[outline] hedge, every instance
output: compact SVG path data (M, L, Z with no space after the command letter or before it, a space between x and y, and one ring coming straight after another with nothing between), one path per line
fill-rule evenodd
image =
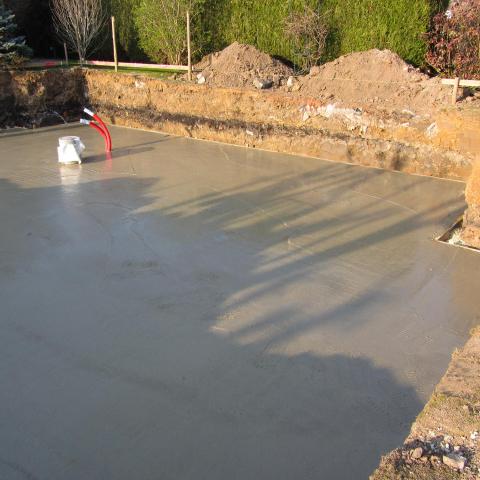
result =
M210 34L209 50L217 50L236 40L240 42L253 44L262 50L274 55L278 55L294 61L293 47L283 33L284 21L290 12L303 9L305 5L321 10L330 28L330 34L324 60L329 60L350 52L367 50L373 48L388 48L397 53L406 60L416 65L423 64L426 51L425 35L428 31L433 16L447 4L448 0L290 0L283 1L272 0L212 0L206 9L205 27Z
M446 6L448 2L440 0L324 0L322 8L328 18L331 31L327 52L326 59L330 60L344 54L356 51L362 51L374 48L389 49L397 53L405 60L417 66L424 64L426 49L425 35L429 29L433 16Z

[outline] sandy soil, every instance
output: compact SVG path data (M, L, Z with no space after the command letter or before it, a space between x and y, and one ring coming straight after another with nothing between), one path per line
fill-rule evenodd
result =
M311 69L310 74L300 79L300 90L302 94L344 105L355 106L375 105L381 108L397 110L408 109L419 111L429 110L448 104L451 93L448 88L442 86L439 79L429 77L405 62L396 54L388 50L380 50L374 49L364 52L358 52L343 56L332 62Z
M196 71L200 71L198 79L203 78L207 85L229 87L238 87L255 88L253 81L258 80L271 81L277 86L284 82L289 76L293 75L293 70L287 65L265 53L260 51L253 46L241 44L235 42L223 50L207 56L200 63L195 66Z
M256 89L255 80L271 81L272 87L337 106L388 111L427 113L449 104L452 90L442 85L440 78L431 78L405 62L396 54L388 50L372 50L345 55L331 62L312 68L308 75L295 77L292 69L276 59L250 45L243 45L235 42L224 50L208 56L195 66L195 70L199 72L195 82L211 86ZM477 101L478 97L472 97L469 101Z
M462 241L467 244L480 249L480 153L474 163L474 167L466 188L466 197L468 208L464 216L464 223L465 227L462 233Z

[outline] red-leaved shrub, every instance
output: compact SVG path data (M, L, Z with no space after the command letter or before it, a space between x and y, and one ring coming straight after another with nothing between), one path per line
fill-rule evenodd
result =
M455 0L447 11L434 16L431 32L427 35L428 49L426 59L429 64L442 75L455 76L467 79L480 79L480 0Z

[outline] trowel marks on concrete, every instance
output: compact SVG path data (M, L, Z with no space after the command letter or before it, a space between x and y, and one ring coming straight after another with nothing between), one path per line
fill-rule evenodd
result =
M463 184L196 141L125 129L113 129L113 161L103 159L101 139L88 129L70 128L0 136L0 382L0 478L71 479L351 479L367 478L382 455L402 442L410 425L446 369L452 350L465 342L470 328L477 322L480 255L433 241L463 210ZM59 166L56 161L57 138L67 133L84 139L87 157L81 166Z

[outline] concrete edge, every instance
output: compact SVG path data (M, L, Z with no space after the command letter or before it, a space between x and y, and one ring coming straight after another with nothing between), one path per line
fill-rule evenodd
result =
M477 372L480 368L480 325L472 329L470 338L463 347L453 353L448 369L436 387L431 397L412 425L410 433L403 445L383 456L379 466L371 476L369 480L402 480L408 478L430 480L476 479L480 478L480 376ZM466 459L465 468L456 468L445 463L445 456L454 454L456 448L459 455ZM421 448L423 453L416 453Z

